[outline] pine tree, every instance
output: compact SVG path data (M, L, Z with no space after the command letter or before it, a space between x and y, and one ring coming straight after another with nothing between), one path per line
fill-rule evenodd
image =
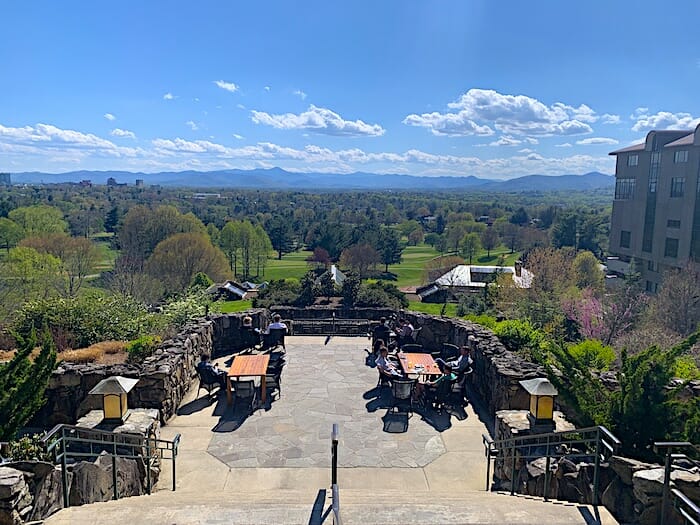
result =
M8 440L13 438L18 430L35 414L45 401L44 392L50 376L56 365L56 353L53 341L48 333L44 334L41 350L32 363L29 358L37 343L36 335L33 330L29 337L25 339L17 335L18 349L11 361L0 366L0 440Z

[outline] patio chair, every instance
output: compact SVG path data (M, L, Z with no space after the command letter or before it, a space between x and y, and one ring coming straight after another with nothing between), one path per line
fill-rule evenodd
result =
M439 382L437 386L432 388L427 388L425 393L426 395L426 402L431 403L436 411L442 411L447 403L448 404L452 390L453 385L456 381L443 380Z
M415 380L409 379L396 378L391 381L392 393L392 404L391 409L400 408L402 405L406 407L409 414L413 413L413 407L412 403Z
M410 337L414 344L415 343L416 343L418 339L418 337L422 329L422 327L418 327L414 329Z
M443 343L442 346L440 356L444 361L449 361L454 359L459 356L459 347L456 345L448 343Z
M422 345L413 343L407 343L409 344L404 344L401 348L402 351L408 353L423 353L424 349Z
M283 328L276 328L270 329L269 334L265 334L263 337L263 349L273 349L280 346L286 350L285 341L285 337L287 330Z
M197 398L199 398L199 394L201 389L205 389L210 396L214 390L218 388L221 390L221 383L220 379L206 369L203 370L198 368L196 369L199 380L199 382L197 394Z
M381 369L377 368L379 376L378 381L376 386L379 387L391 385L392 381L394 380L394 376L384 373Z
M231 383L234 395L234 403L238 398L245 399L251 400L249 405L252 409L256 396L256 391L255 384L254 380L232 380Z

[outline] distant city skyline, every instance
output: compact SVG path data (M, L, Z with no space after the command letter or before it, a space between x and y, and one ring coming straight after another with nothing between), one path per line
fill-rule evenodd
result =
M127 0L112 4L71 1L41 4L8 2L0 6L4 37L0 53L0 172L99 170L157 171L243 169L278 167L291 171L340 173L362 172L463 176L503 179L531 174L614 173L615 162L608 152L642 140L650 129L693 129L700 121L700 102L694 88L700 84L700 47L694 39L700 4L691 0L679 0L668 10L646 0L629 4L596 0L575 4L550 0L535 3L474 1L290 2L141 2Z

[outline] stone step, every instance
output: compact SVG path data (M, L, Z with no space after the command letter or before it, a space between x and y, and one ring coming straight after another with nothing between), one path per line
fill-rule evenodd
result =
M316 492L283 490L260 493L230 492L223 494L197 494L160 491L156 494L65 509L45 521L46 525L96 525L116 523L187 524L209 523L244 524L258 523L303 524L332 523L329 516L323 519L331 504L330 490ZM440 523L449 524L510 524L517 525L550 523L565 524L584 524L594 522L596 513L592 507L560 502L545 502L538 498L474 491L463 492L459 494L424 491L375 491L341 490L341 516L346 525L375 524L379 525ZM600 525L612 525L617 523L602 506L599 510Z

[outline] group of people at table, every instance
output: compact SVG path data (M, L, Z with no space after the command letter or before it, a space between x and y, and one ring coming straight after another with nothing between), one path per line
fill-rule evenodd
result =
M372 333L373 343L373 354L376 366L384 378L390 381L394 378L406 379L417 376L414 392L414 400L422 401L428 392L434 393L444 381L451 385L460 380L460 391L464 396L465 390L464 378L471 370L473 359L471 355L476 340L473 335L468 337L468 345L464 345L459 348L459 355L448 360L439 357L434 360L437 370L432 369L430 365L416 364L410 361L426 361L425 357L429 357L428 362L434 362L429 354L421 354L419 359L414 353L404 353L402 349L406 344L413 343L412 335L415 328L407 321L401 318L393 329L387 322L386 318L382 317Z

